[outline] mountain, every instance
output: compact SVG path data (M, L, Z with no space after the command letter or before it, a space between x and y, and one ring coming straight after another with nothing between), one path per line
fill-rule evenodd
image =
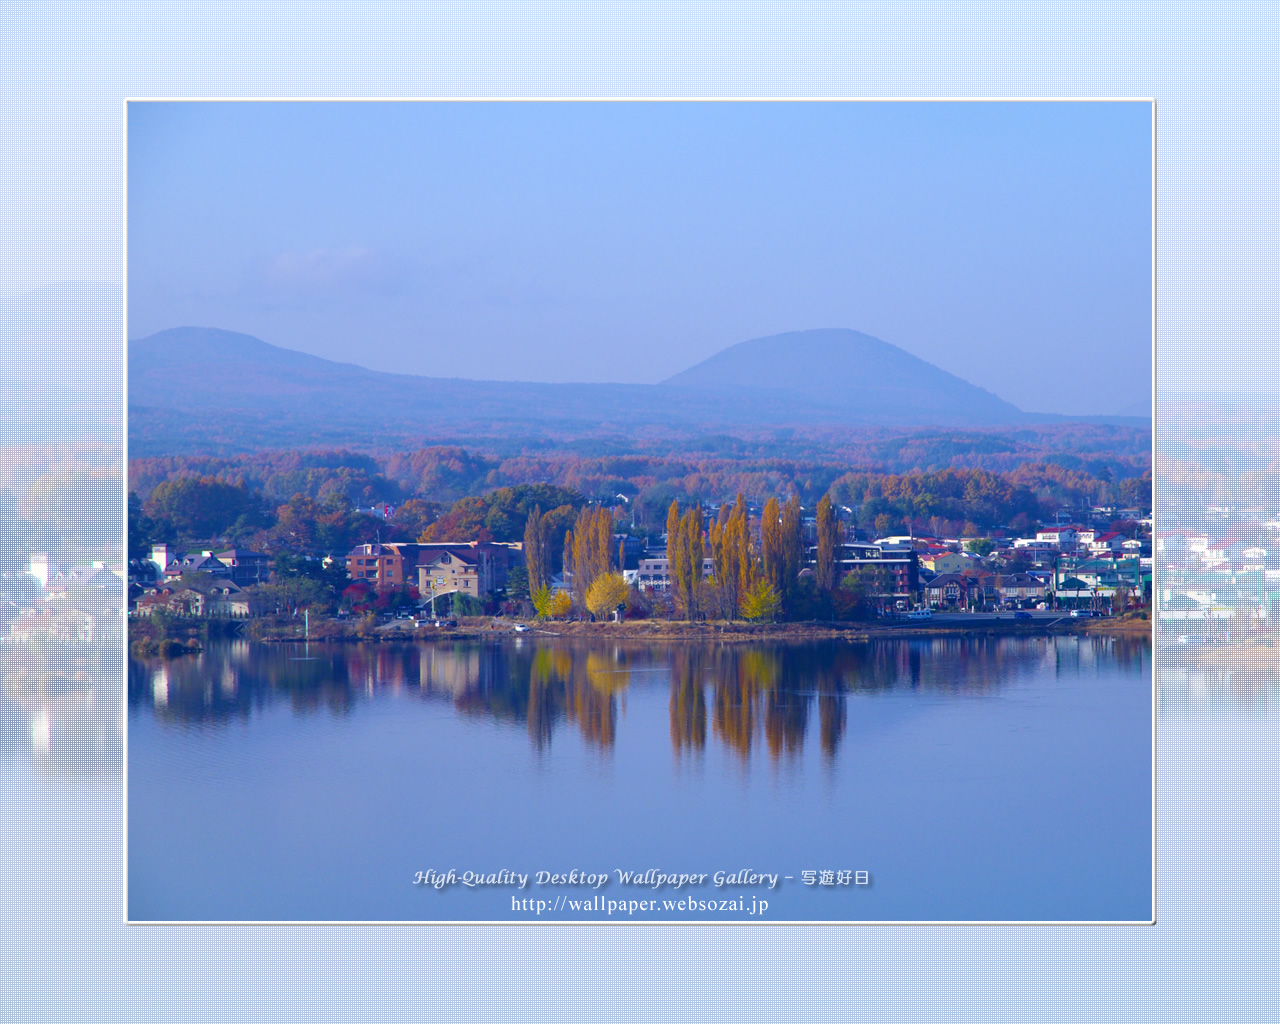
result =
M379 372L271 345L253 336L211 328L181 327L132 341L127 348L131 453L162 454L179 450L243 450L271 447L384 445L408 439L534 448L551 439L560 444L609 442L621 451L638 439L681 438L690 443L715 434L750 432L780 438L791 428L1009 425L1044 421L881 340L850 330L805 331L752 340L736 345L658 385L523 383L427 377Z
M895 346L861 332L845 329L822 329L780 334L737 343L663 382L667 386L708 391L753 391L791 397L795 402L828 409L840 420L889 419L897 423L905 418L920 422L1003 422L1023 419L1022 411L994 395Z
M121 289L115 285L81 281L68 281L43 287L14 297L0 298L0 432L6 444L35 443L65 443L74 436L78 443L118 447L121 427Z

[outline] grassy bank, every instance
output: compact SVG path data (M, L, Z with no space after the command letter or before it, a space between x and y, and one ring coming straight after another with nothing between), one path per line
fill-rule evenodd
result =
M335 620L312 624L310 639L343 642L430 642L469 639L569 637L613 640L758 642L791 640L899 638L967 635L988 636L1065 634L1095 632L1102 622L1064 617L1050 622L1004 618L978 621L953 619L945 614L926 620L877 620L866 622L812 622L756 623L715 621L687 622L660 620L638 620L619 622L523 622L485 617L460 619L456 627L437 628L428 623L415 629L411 622L397 621L376 626ZM294 620L275 626L255 623L253 638L269 642L303 642L306 638Z
M210 639L235 634L243 623L235 620L190 618L157 613L149 617L129 619L128 636L130 653L136 657L174 657L203 651Z

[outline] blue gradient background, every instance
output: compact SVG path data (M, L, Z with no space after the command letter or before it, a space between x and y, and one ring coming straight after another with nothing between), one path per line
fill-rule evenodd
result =
M117 281L122 261L122 99L127 96L347 95L492 96L1154 96L1158 106L1159 391L1218 392L1246 379L1274 380L1277 303L1277 16L1273 6L1162 4L981 5L899 4L851 13L839 5L619 5L602 14L580 5L381 5L358 14L349 5L238 4L84 8L49 4L7 11L0 39L0 297L64 281ZM14 1020L390 1020L431 1018L645 1020L850 1016L863 1020L1263 1020L1277 1015L1277 681L1267 664L1221 680L1161 667L1158 688L1159 923L1153 927L798 927L794 928L126 927L122 924L120 725L116 706L72 735L53 762L35 756L6 725L1 750L0 1016ZM93 352L120 351L120 305L105 299L81 312ZM5 350L3 373L8 387L33 357ZM1226 437L1231 425L1209 414L1201 438ZM76 428L49 419L47 440L57 442Z

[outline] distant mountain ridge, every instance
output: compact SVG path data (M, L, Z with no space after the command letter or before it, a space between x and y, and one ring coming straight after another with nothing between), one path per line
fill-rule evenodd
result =
M856 331L835 329L795 332L750 340L731 347L657 385L528 383L425 377L376 371L275 346L250 335L204 327L179 327L129 342L128 372L131 443L162 450L166 432L194 433L234 448L365 442L390 436L428 436L458 440L591 436L696 436L718 432L828 426L921 426L994 425L1067 420L1024 413L996 396L887 343Z
M737 343L663 382L668 386L706 390L761 389L789 393L808 402L857 416L865 410L869 390L880 400L872 403L878 415L938 416L945 422L962 415L992 422L1021 419L1022 411L999 397L882 340L857 331L845 329L817 329L768 336Z

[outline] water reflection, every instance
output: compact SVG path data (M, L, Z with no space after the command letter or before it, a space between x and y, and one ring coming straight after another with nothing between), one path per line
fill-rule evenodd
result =
M1033 672L1078 673L1112 666L1140 672L1151 665L1147 638L1076 637L944 638L924 640L790 644L620 644L542 640L507 643L441 642L413 645L266 645L237 640L212 645L206 653L165 661L129 661L130 713L149 712L162 722L203 729L248 721L259 710L285 700L297 714L349 715L374 696L397 695L449 704L461 716L522 726L536 749L547 747L561 728L572 728L591 746L607 753L615 744L630 687L669 686L670 743L677 759L703 753L710 734L718 745L746 760L758 749L777 761L793 758L803 752L816 706L818 746L827 758L835 758L846 734L852 696L896 688L981 699Z
M1280 661L1269 655L1259 657L1255 651L1243 655L1237 650L1184 650L1163 651L1158 655L1159 680L1159 709L1161 714L1220 706L1272 714L1280 707Z
M121 664L119 648L108 635L87 643L37 643L8 645L0 659L0 760L21 754L40 774L84 778L117 778L120 773L122 742L119 711Z

